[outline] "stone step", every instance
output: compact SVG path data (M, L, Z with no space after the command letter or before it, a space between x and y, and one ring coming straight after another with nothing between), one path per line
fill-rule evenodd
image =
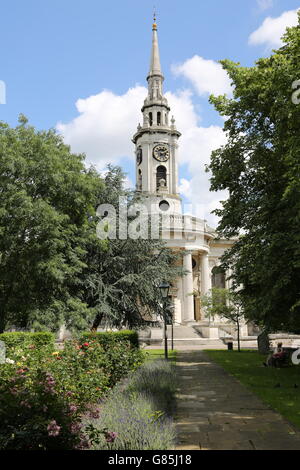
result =
M219 347L221 346L226 348L225 339L215 337L211 338L206 337L202 336L200 332L196 329L194 325L186 326L188 325L174 325L173 329L174 339L174 345L178 346L188 347L190 345L202 347L207 346L212 349L214 346ZM163 345L163 328L151 328L145 336L141 331L140 338L140 344L144 343L150 345ZM244 347L248 346L252 348L256 345L256 339L253 337L248 337L243 346ZM169 324L167 328L168 344L172 343L171 342L171 332L172 328Z
M174 349L183 349L187 350L195 348L196 349L227 349L226 345L223 344L225 343L219 342L215 343L213 342L201 343L197 343L192 341L184 342L175 342L174 340ZM161 343L157 343L154 345L160 349L164 349L164 343L162 342ZM171 341L168 341L168 349L172 348L171 347Z
M174 337L173 341L182 342L193 341L202 343L205 342L210 342L214 341L218 342L222 342L222 341L217 339L203 338L176 338ZM167 337L168 341L171 341L171 337L169 336Z
M201 336L197 333L193 327L185 326L180 326L182 325L178 326L174 326L173 330L174 334L174 339L192 339L194 340L201 339ZM172 335L171 334L171 328L172 327L168 326L168 336Z

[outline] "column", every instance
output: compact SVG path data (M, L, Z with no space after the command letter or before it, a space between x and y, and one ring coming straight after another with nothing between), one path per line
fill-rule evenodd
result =
M208 293L208 292L211 288L211 279L210 275L209 264L208 253L203 253L201 257L201 294L202 296ZM202 319L204 320L208 320L203 309L202 310Z
M174 311L175 317L175 322L180 323L184 320L184 309L183 288L183 280L181 277L177 279L177 294L175 300L175 313Z
M184 321L194 321L194 308L193 287L193 283L192 260L192 256L191 252L186 252L184 255L183 264L184 270L188 271L186 275L185 274L183 278L183 282L184 310Z
M201 259L201 294L204 295L208 293L208 292L211 288L211 282L210 271L209 266L208 253L203 253Z

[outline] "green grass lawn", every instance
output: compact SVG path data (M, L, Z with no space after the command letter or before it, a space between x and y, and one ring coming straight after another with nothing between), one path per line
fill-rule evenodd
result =
M147 355L147 361L150 361L158 359L164 359L164 350L162 349L151 349L147 350L144 350L144 351ZM176 362L176 357L177 351L175 350L168 350L168 357L172 362Z
M280 413L291 422L300 428L300 366L293 366L279 369L275 368L264 367L262 363L265 361L265 356L260 355L257 351L242 350L240 353L236 351L225 351L207 350L206 352L212 360L219 364L226 370L257 395L267 404ZM274 387L280 382L280 388ZM299 387L295 389L295 384Z

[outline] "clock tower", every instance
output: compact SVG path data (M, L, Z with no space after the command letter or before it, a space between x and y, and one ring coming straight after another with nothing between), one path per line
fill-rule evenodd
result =
M156 21L154 16L154 23L152 29L152 48L149 73L147 77L148 87L148 92L142 107L142 123L138 125L137 130L132 140L135 145L136 173L136 190L141 196L142 209L138 208L139 214L144 210L146 216L151 215L151 237L164 239L166 246L182 255L182 265L185 275L173 280L170 292L174 306L174 318L176 323L181 323L185 325L197 324L197 335L193 329L193 339L201 343L202 339L199 334L205 338L216 339L228 334L229 322L218 317L213 320L209 319L202 307L201 298L209 292L214 285L224 288L230 288L230 281L227 274L219 267L221 258L227 248L232 246L235 240L221 239L214 229L208 226L207 221L190 214L183 214L178 185L178 141L181 134L176 128L174 118L170 112L169 104L163 92L164 77L162 73L160 61ZM145 223L149 220L147 216ZM179 265L181 261L178 257Z
M162 211L166 213L181 213L181 201L178 191L178 166L177 159L178 139L181 134L176 128L174 116L170 117L170 109L168 102L163 93L163 84L164 78L161 70L156 21L154 17L151 59L149 73L147 77L148 87L148 94L141 109L143 116L143 124L138 126L137 131L133 137L133 143L135 144L136 164L136 190L147 197L147 201L151 204L151 211Z

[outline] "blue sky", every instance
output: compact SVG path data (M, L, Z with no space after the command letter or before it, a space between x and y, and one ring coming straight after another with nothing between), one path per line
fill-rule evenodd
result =
M109 161L121 164L128 173L130 180L134 180L133 146L130 141L138 123L150 57L152 12L154 0L113 0L103 2L98 0L12 0L1 5L0 55L0 79L6 83L6 104L0 104L0 119L16 126L18 114L23 112L36 128L58 127L75 151L86 151L89 160L101 168ZM279 46L280 28L291 21L295 10L300 7L300 0L191 0L184 2L177 0L156 0L161 60L165 78L165 91L170 92L170 100L180 130L184 131L180 162L181 191L188 199L205 204L205 213L216 204L216 195L208 194L208 177L203 171L211 146L222 142L220 131L223 122L208 103L209 92L229 87L216 62L227 57L250 67L258 57L270 54L272 48ZM205 84L197 79L202 74L207 77ZM195 172L202 174L195 180ZM82 100L78 108L77 99Z

